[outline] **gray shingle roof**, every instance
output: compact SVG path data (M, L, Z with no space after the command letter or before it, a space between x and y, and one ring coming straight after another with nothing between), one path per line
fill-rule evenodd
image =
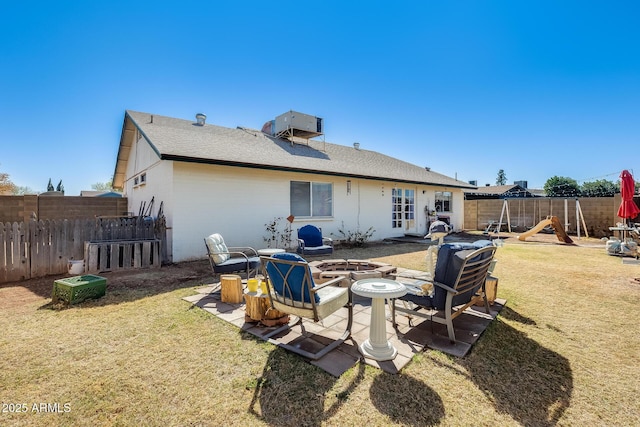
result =
M193 121L179 119L139 112L127 111L125 117L125 125L128 117L136 125L162 159L243 166L269 169L286 170L334 175L464 188L476 188L469 184L377 152L310 139L308 144L293 144L286 140L269 136L260 131L243 128L232 129L210 124L199 126Z

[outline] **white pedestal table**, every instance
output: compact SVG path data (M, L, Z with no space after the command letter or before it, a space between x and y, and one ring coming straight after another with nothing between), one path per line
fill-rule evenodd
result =
M372 298L372 303L371 320L369 338L363 343L359 347L360 352L366 357L380 361L390 360L394 359L397 354L397 349L387 340L386 329L385 299L401 297L407 293L406 287L402 284L392 280L379 278L372 278L359 280L353 283L351 287L352 292L358 295L365 297Z
M286 251L285 249L275 248L265 248L263 249L258 249L257 251L258 255L263 256L271 256L275 254L287 252Z

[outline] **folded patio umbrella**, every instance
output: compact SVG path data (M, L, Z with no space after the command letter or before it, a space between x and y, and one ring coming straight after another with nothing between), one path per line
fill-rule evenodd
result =
M627 170L623 170L620 176L621 182L620 188L622 201L617 215L622 218L627 219L635 218L640 212L640 210L633 200L633 198L635 191L635 184L632 174Z

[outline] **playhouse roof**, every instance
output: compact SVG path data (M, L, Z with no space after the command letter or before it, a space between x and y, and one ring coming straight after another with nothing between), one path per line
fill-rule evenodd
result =
M482 199L514 198L529 197L537 197L533 193L517 184L511 185L485 186L470 190L465 190L465 197L467 200Z

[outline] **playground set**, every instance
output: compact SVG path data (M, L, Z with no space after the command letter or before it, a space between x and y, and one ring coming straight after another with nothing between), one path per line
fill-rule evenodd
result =
M555 233L559 241L570 244L574 242L568 235L566 231L568 227L568 199L564 199L564 203L565 225L562 224L557 216L551 214L533 226L528 228L528 230L517 237L521 241L526 241L526 239L540 232L550 229ZM488 234L492 232L497 233L501 230L503 225L507 225L507 231L512 233L512 227L511 216L507 199L505 199L502 208L499 221L489 221L483 234ZM581 236L581 224L584 231L585 237L589 237L582 210L579 202L576 198L575 202L576 210L576 217L580 222L577 228L577 236L579 240ZM518 216L518 222L520 222L520 213Z
M628 216L625 221L608 229L617 235L605 239L606 241L606 254L627 257L640 257L638 242L640 242L640 224L634 223L627 224ZM564 199L564 214L565 222L563 226L558 216L550 214L531 227L526 227L528 230L518 235L518 240L524 241L538 233L543 232L554 232L560 242L568 244L574 244L573 239L566 233L569 226L568 215L568 199ZM499 221L491 221L490 220L483 234L498 233L505 224L508 232L512 232L512 225L508 202L505 198L503 205ZM577 234L577 238L581 239L581 231L584 230L584 235L588 238L589 236L579 200L575 199L575 206L576 211L575 217L578 221ZM521 218L519 213L518 218L519 223Z
M568 236L559 220L556 216L549 216L544 220L540 221L537 225L533 227L528 231L518 236L518 240L525 241L529 237L534 235L538 233L547 227L551 227L554 231L559 241L566 243L573 243L573 240Z

